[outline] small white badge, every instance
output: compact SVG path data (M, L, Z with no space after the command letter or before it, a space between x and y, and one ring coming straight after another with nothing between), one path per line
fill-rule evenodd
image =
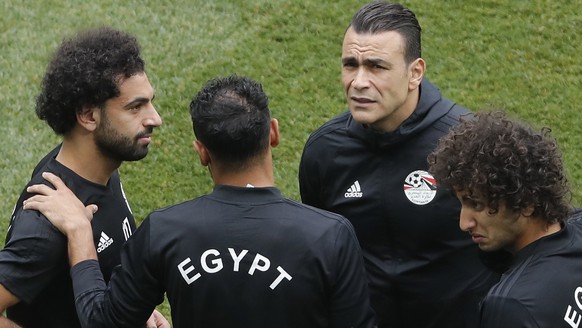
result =
M410 173L406 178L403 185L404 192L407 198L413 203L417 205L425 205L429 203L433 200L436 195L437 191L437 186L436 181L432 175L425 171L421 170L417 170Z

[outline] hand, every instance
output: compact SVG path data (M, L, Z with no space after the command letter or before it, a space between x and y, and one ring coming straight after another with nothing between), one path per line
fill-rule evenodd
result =
M65 184L60 178L53 174L48 172L43 172L42 176L55 187L55 189L43 184L32 185L27 188L28 193L37 194L24 201L23 205L23 209L30 210L38 210L56 227L67 236L75 231L79 229L85 229L89 226L94 214L98 209L96 205L91 205L85 206Z
M146 323L146 328L171 328L171 326L164 316L158 311L154 310L152 314Z

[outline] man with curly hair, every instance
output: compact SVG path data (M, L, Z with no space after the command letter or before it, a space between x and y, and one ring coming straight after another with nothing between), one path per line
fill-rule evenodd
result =
M430 171L440 185L451 189L456 195L462 206L459 223L461 230L469 233L474 242L485 252L505 251L511 255L511 262L500 282L493 286L482 303L481 312L481 328L539 327L566 328L578 327L582 317L582 222L580 218L567 219L571 214L569 199L570 192L557 142L549 135L550 130L544 127L539 133L524 123L509 118L502 112L483 113L467 118L445 137L441 139L434 153L429 156Z
M101 210L92 222L94 243L98 253L99 266L107 282L114 267L120 263L121 246L135 230L135 222L121 186L117 170L123 161L135 161L146 157L154 128L161 125L161 119L152 103L154 91L145 72L139 45L135 37L127 33L107 27L102 27L81 32L71 38L65 39L54 54L44 77L36 104L36 114L52 128L55 133L63 137L62 144L51 152L38 164L28 185L44 182L40 172L47 171L60 176L82 201L97 204ZM74 306L72 286L68 267L66 238L37 211L22 210L22 202L31 195L24 190L15 207L6 238L6 245L0 252L0 312L6 310L8 319L0 316L0 327L81 327Z

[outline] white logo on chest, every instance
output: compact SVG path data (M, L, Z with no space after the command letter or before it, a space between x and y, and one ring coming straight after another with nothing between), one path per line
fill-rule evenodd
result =
M417 170L412 172L406 177L403 185L403 189L406 196L411 202L417 205L425 205L429 203L433 200L436 195L437 191L437 185L436 181L432 175L425 171L421 170Z
M98 245L97 252L98 253L102 252L104 250L112 244L114 240L102 231Z
M345 198L361 198L363 195L363 191L362 193L361 187L358 180L356 180L347 190L345 194L344 195Z

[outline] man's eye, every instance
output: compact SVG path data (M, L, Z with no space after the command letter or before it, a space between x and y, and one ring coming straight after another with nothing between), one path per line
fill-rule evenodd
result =
M480 202L473 201L471 205L475 210L482 210L484 207L482 203Z
M482 203L478 201L468 198L464 198L463 201L463 203L472 208L476 210L482 210L484 207Z

